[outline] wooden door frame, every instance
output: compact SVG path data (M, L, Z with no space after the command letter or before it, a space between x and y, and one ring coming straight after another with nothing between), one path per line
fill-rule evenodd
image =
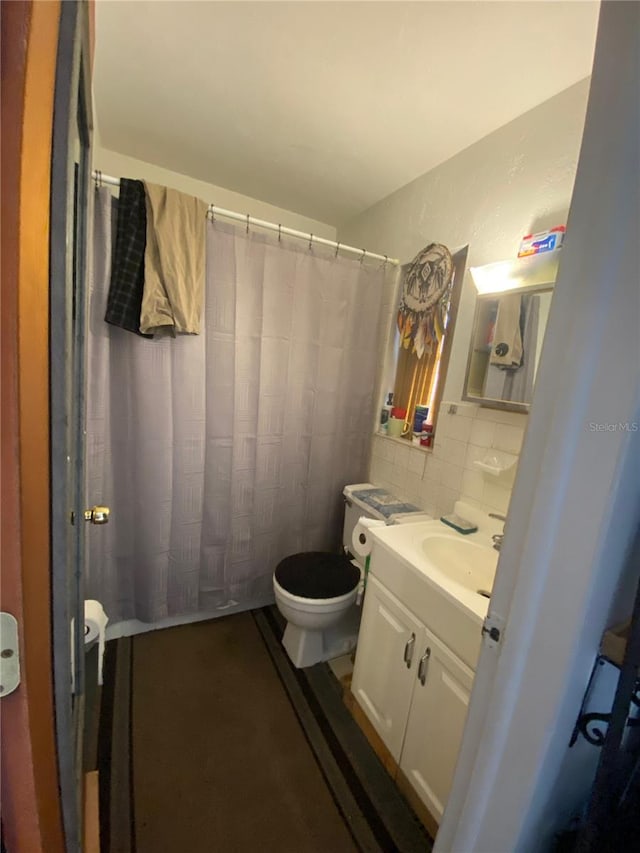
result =
M4 840L11 853L64 853L55 734L52 669L50 544L49 325L49 252L51 145L60 3L19 1L2 4L2 315L2 608L18 619L22 676L19 688L0 702L2 725L2 815Z

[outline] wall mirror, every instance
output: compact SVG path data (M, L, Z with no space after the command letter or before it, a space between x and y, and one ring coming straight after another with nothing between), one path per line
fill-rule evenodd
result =
M470 342L463 398L489 407L526 412L530 405L553 293L553 283L529 287L518 287L492 293L484 293L477 296L475 315Z

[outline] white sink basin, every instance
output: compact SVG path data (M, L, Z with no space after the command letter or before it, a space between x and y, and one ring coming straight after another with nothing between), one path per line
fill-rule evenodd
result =
M461 585L466 589L486 597L490 595L497 565L498 553L495 549L486 547L462 537L455 538L450 535L436 535L426 535L422 542L422 550L426 558L440 571L453 581Z
M487 613L499 555L492 545L491 534L502 531L502 525L477 512L473 520L480 525L480 531L467 535L460 534L436 520L373 528L370 572L473 670L476 666L481 644L481 627ZM456 512L471 519L471 512L465 504L456 503Z

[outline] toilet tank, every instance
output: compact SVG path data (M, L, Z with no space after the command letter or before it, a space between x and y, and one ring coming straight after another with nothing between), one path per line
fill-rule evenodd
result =
M343 491L345 505L343 531L343 547L345 552L353 556L352 547L352 538L353 530L359 518L363 516L382 520L389 524L393 524L400 520L409 520L412 515L417 514L415 520L422 520L431 518L415 505L405 502L386 490L369 483L346 485ZM360 566L364 569L364 558L354 557Z
M363 484L348 485L343 489L344 502L343 545L344 552L350 554L364 570L364 559L356 556L352 554L352 538L353 530L360 517L365 516L371 518L382 518L382 516L369 507L363 502L353 497L353 491L376 488L368 482Z

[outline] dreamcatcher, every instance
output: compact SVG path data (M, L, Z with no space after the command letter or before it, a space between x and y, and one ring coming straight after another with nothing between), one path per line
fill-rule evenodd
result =
M444 332L453 274L453 261L450 252L444 245L432 243L419 252L411 264L405 276L397 321L403 347L408 350L410 346L420 360L425 352L430 353L440 340Z

